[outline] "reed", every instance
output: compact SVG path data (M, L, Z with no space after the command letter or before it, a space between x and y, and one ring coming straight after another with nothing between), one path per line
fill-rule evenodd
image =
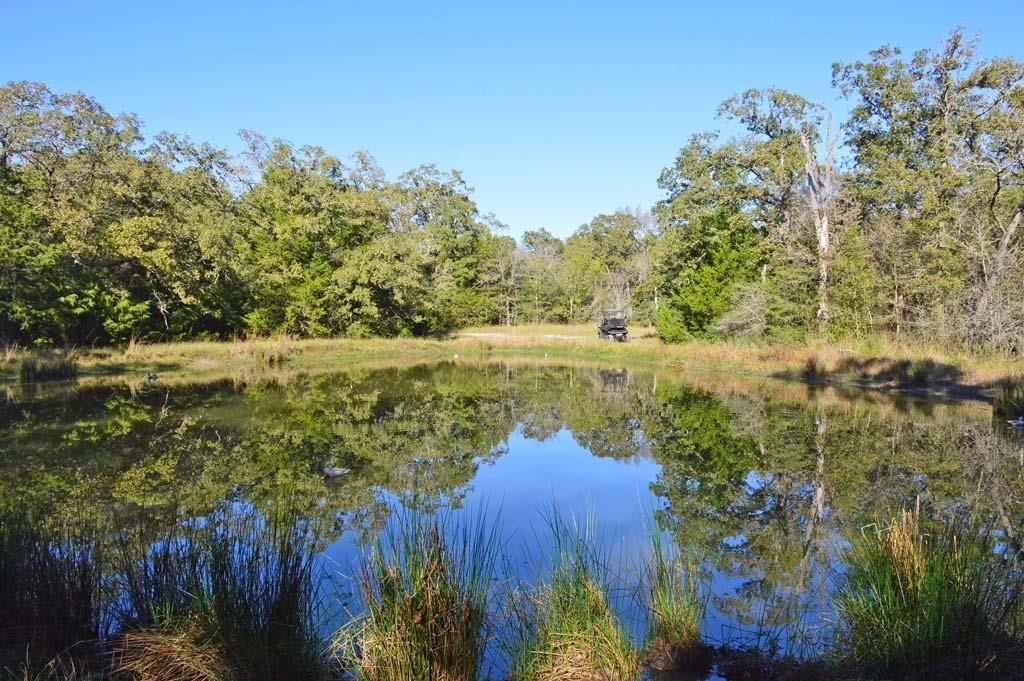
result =
M646 649L644 660L646 666L662 671L688 670L695 673L708 670L712 650L702 641L701 632L706 611L707 595L702 591L697 579L698 562L686 560L677 547L666 535L666 530L652 515L647 525L649 556L642 572L645 578L646 604L648 616Z
M340 631L335 644L341 664L362 681L475 681L484 669L490 630L488 603L498 550L498 525L488 521L485 512L475 521L458 521L444 513L430 517L407 511L399 511L374 543L364 554L358 583L365 609Z
M272 523L251 512L222 511L206 519L202 526L190 526L168 533L151 544L127 540L121 544L118 589L121 596L115 618L122 635L114 643L113 668L120 673L137 674L150 681L169 681L180 678L203 679L244 679L248 681L288 681L322 677L325 669L319 619L319 571L315 564L315 533L297 525Z
M24 356L21 360L19 366L19 372L20 380L24 383L47 380L71 379L77 376L79 366L76 351L69 349L61 350L38 350Z
M521 590L510 606L512 614L510 664L514 681L584 681L638 678L641 671L640 657L610 604L611 577L609 558L595 534L592 522L563 517L555 508L546 518L552 541L553 551L550 578L535 588Z
M1019 663L1020 637L1019 620L1022 579L1020 569L1010 557L998 554L995 540L974 522L964 521L930 531L924 526L919 510L902 512L887 525L864 531L850 549L848 570L836 602L845 633L840 652L845 663L863 674L887 678L934 679L1000 677L1001 673Z
M0 650L17 650L25 658L25 670L37 669L57 660L61 667L76 668L88 663L94 656L95 646L105 631L101 603L101 569L96 538L92 532L80 529L73 532L64 525L44 531L22 514L5 512L0 515Z
M1024 417L1024 383L1001 385L995 392L993 400L993 413L995 418L1009 420Z

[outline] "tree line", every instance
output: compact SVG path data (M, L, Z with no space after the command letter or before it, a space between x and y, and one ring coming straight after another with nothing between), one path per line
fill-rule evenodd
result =
M307 336L425 335L477 323L584 322L604 307L626 307L634 320L653 322L664 340L726 336L798 340L813 334L840 337L885 333L1007 352L1024 348L1024 236L1024 63L1010 58L980 59L976 41L957 29L939 49L905 55L896 47L880 47L861 61L832 65L832 85L851 104L845 120L835 121L827 107L782 89L751 89L724 101L716 112L737 133L705 132L692 136L657 180L664 197L653 207L597 216L564 240L543 229L528 230L518 244L493 216L481 214L462 175L425 164L391 181L365 152L345 162L316 147L303 147L243 130L244 153L237 155L166 132L146 140L135 116L111 114L86 94L55 94L39 83L9 83L0 93L0 339L31 343L120 343L132 338L169 339L279 333Z

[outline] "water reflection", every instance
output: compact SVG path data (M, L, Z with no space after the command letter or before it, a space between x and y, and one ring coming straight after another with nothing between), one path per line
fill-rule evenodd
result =
M986 514L1018 551L1024 516L1024 442L1011 430L995 428L987 405L953 404L730 377L526 363L445 364L354 369L336 373L252 375L201 385L106 385L24 393L9 388L0 407L0 504L31 510L35 517L86 520L102 527L117 527L118 517L195 518L234 502L276 517L314 519L323 526L320 547L342 564L351 556L352 538L372 534L384 521L393 502L427 511L490 500L502 504L510 548L529 545L540 509L554 499L567 511L590 508L611 533L639 534L640 498L653 493L658 512L682 549L701 557L713 590L707 633L712 639L743 638L766 647L813 647L829 621L829 591L845 542L858 528L918 499L938 515L972 507ZM324 466L347 468L347 474L325 481Z

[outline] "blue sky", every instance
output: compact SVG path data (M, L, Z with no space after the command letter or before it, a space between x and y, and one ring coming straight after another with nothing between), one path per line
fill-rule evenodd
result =
M540 3L320 2L28 2L4 0L5 35L0 80L39 79L58 91L81 90L98 98L111 110L137 112L150 134L165 129L238 150L237 130L247 128L302 144L317 144L342 157L366 148L392 176L427 161L464 171L482 211L494 213L515 234L540 226L564 236L597 213L657 201L657 175L692 133L722 126L713 113L721 99L751 86L785 87L843 110L830 86L830 66L834 60L856 60L884 42L909 50L936 46L956 24L981 34L983 56L1023 56L1024 1L849 3L691 2Z

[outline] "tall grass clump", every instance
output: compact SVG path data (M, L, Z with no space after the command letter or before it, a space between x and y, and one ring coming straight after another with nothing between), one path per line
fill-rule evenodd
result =
M410 511L398 511L366 553L357 580L364 608L339 634L335 645L341 662L359 681L476 681L485 667L490 630L488 603L498 550L498 525L488 521L484 512L476 522L460 522L445 514L428 517Z
M996 390L993 401L993 412L995 417L999 419L1015 419L1024 415L1024 383L1018 383L1001 386Z
M114 649L114 670L152 681L233 679L249 681L297 681L324 676L323 642L319 634L319 571L315 564L315 533L297 524L277 524L250 512L226 512L207 519L203 525L163 537L152 546L134 553L126 549L121 567L123 596L118 618L122 634Z
M931 531L923 526L919 510L903 512L886 526L863 532L852 544L846 577L838 595L837 608L847 639L840 656L861 674L875 678L946 679L1001 678L1002 673L1020 662L1021 571L1011 557L998 554L996 542L973 522L963 522Z
M19 375L22 382L31 382L45 380L70 379L78 375L78 367L77 354L74 350L65 349L61 350L38 350L25 355L22 359L19 366Z
M512 612L510 665L514 681L609 681L638 678L641 671L640 657L609 603L612 580L609 557L602 549L589 521L581 525L574 519L562 517L554 508L548 518L553 550L550 578L535 588L526 589L510 605Z
M256 345L254 351L254 355L263 367L274 367L285 363L292 355L296 353L296 348L295 344L290 337L282 335L271 341L266 341Z
M17 651L28 670L57 659L64 665L87 664L94 655L96 644L105 631L101 602L101 569L97 542L92 532L82 529L73 532L65 526L42 528L21 513L0 513L0 651Z
M20 351L20 349L17 343L4 343L0 345L0 366L6 366L14 363L18 356Z
M702 641L701 632L706 610L707 595L701 591L697 579L698 562L686 560L672 541L666 537L666 531L656 519L651 519L646 528L650 547L647 562L643 569L648 617L646 650L644 661L647 666L661 671L684 670L698 671L706 668L710 661L710 648Z

